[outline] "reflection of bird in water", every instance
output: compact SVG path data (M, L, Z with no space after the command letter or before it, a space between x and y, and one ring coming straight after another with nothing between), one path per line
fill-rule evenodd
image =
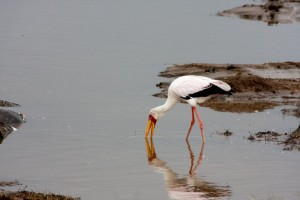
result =
M13 111L8 110L4 110L0 109L0 143L2 143L2 140L6 137L12 132L18 129L22 124L26 122L26 120L25 115L21 113L17 113Z
M226 83L222 81L218 80L211 79L207 77L199 76L187 75L189 76L183 76L178 78L173 81L169 87L168 92L168 97L166 101L163 105L156 107L150 110L148 122L145 135L145 138L147 138L151 128L151 132L150 139L153 136L156 123L156 121L172 108L175 104L181 100L183 100L190 104L192 108L192 115L191 124L185 139L188 139L189 135L194 124L195 119L193 118L195 113L200 127L202 137L202 141L205 142L203 127L203 124L197 111L196 106L199 103L203 103L213 95L218 94L226 94L230 95L231 87Z
M150 166L154 167L164 174L164 178L167 186L168 194L171 199L182 200L218 199L229 197L231 193L229 186L219 186L213 183L204 180L200 180L196 175L196 171L200 164L203 157L204 143L202 145L201 151L200 151L198 159L194 166L194 155L191 149L188 141L187 140L188 149L190 154L191 164L188 176L181 177L169 167L168 167L166 162L158 158L155 151L154 144L152 139L150 139L150 144L148 140L149 139L145 139L148 162Z

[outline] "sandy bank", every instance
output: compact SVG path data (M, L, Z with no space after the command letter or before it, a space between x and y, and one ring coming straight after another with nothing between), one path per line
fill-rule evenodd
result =
M220 16L238 17L242 19L255 20L266 22L269 25L288 23L300 22L300 0L267 0L259 4L247 4L217 13Z

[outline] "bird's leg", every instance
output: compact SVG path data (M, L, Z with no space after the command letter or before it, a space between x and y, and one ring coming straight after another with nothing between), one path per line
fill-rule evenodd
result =
M191 107L192 111L192 117L190 126L188 132L186 136L186 140L188 140L188 138L192 129L193 126L195 122L194 115L194 109L193 108L195 107Z
M205 143L205 139L204 135L203 124L201 119L196 108L197 107L193 107L194 111L196 114L199 124L201 132L202 138L202 142Z

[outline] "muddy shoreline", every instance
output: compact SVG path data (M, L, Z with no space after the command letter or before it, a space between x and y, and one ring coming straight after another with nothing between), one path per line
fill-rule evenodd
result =
M265 0L258 4L247 4L240 6L227 10L222 11L218 13L219 16L238 17L242 19L251 20L255 20L264 22L270 25L280 24L293 23L300 23L300 0Z
M31 191L27 191L23 190L23 191L12 192L6 191L0 191L0 200L80 200L80 198L74 198L69 196L59 195L51 193L39 193Z
M80 200L80 198L76 198L69 196L61 195L50 193L44 192L46 193L41 193L30 191L22 190L14 191L10 191L2 189L3 188L16 186L20 186L22 185L20 182L16 181L0 181L0 200Z
M254 134L251 134L248 138L248 140L252 141L263 142L272 142L279 145L283 146L283 150L287 151L296 150L300 151L300 126L299 124L298 128L291 133L280 133L273 131L268 131L258 132Z

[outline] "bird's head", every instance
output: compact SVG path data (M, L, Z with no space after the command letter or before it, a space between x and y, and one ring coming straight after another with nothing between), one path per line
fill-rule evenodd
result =
M147 125L146 130L145 137L146 139L151 129L151 137L150 135L151 139L154 133L155 126L157 121L163 114L161 111L162 110L158 107L151 109L149 113L149 116Z
M152 108L149 112L149 116L151 116L156 120L157 120L164 115L164 113L161 108L161 106L158 106L160 107Z
M150 138L152 138L152 136L153 136L156 123L157 120L150 112L147 125L146 129L145 138L147 138L150 131L151 129L151 133Z

